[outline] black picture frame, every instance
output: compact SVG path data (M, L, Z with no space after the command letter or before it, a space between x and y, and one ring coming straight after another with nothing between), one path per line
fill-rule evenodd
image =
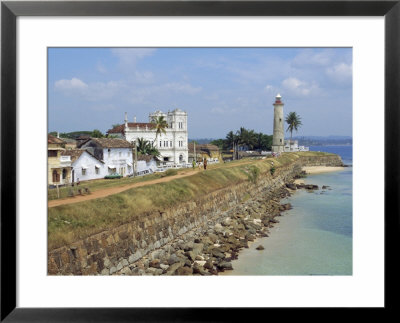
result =
M385 16L385 194L385 310L395 309L396 303L393 291L399 284L395 261L398 257L399 215L399 172L400 74L400 0L360 1L265 1L101 1L63 2L49 1L43 2L5 1L1 3L1 322L84 322L88 321L107 322L149 321L153 322L222 321L236 321L240 317L237 312L244 309L220 308L209 309L161 308L69 308L16 308L17 295L16 274L17 270L16 257L16 189L16 148L16 34L16 19L20 16ZM258 315L265 315L261 309L247 309L252 311L250 321Z

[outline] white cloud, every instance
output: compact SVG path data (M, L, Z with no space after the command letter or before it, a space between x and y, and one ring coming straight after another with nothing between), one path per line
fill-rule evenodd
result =
M118 57L123 68L124 67L133 67L136 65L137 61L147 56L149 56L153 54L156 50L155 48L114 48L110 50L114 56Z
M63 79L55 82L55 88L62 91L67 90L84 90L88 88L88 85L84 82L81 80L77 78L73 78L70 80Z
M63 79L55 82L55 89L61 92L65 95L75 97L89 101L98 101L113 98L117 93L126 88L125 82L112 81L106 82L97 82L88 84L81 80L77 78L72 78L71 80L67 80Z
M292 64L294 66L298 67L302 67L308 65L308 66L312 65L317 66L325 66L331 63L332 58L334 53L330 50L326 50L318 52L314 52L316 51L309 49L307 49L302 51L293 59Z
M332 79L338 82L344 82L348 81L352 79L352 64L340 63L332 67L326 69L326 74Z
M300 96L309 96L307 95L313 94L318 91L318 86L315 82L311 83L305 82L293 77L290 77L282 81L282 85L285 90L290 94Z

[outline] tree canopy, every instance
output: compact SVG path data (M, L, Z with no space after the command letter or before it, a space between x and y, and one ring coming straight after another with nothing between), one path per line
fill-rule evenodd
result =
M288 127L286 131L289 131L291 135L291 141L292 139L292 134L294 130L297 132L299 127L302 125L301 121L301 117L294 112L290 112L286 117L286 119L285 120L288 125Z
M272 143L272 135L267 135L262 133L258 133L253 130L249 130L243 127L235 132L231 131L227 133L225 139L217 139L210 142L223 150L229 150L233 149L233 145L237 145L242 147L246 147L251 150L270 150Z
M161 155L160 154L159 152L153 145L152 147L151 143L143 138L138 138L137 143L137 151L139 155L151 155L156 157Z
M165 121L164 116L158 116L160 117L155 117L152 119L152 123L155 124L155 128L156 132L155 140L153 144L156 145L157 140L158 136L162 133L166 134L166 130L165 130L168 126L168 124L166 120Z

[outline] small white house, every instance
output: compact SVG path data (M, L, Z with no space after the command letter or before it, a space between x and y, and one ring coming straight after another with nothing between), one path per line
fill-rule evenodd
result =
M305 151L309 151L309 147L301 146L298 145L298 140L285 140L284 152L292 152Z
M71 149L62 152L61 155L66 157L70 157L72 163L71 180L72 183L82 181L103 178L108 174L104 162L98 159L88 151L81 149Z
M133 147L128 141L122 139L112 138L90 138L90 139L82 143L79 148L84 149L91 153L96 159L103 161L105 169L106 167L105 175L117 173L123 176L133 175L133 155L132 151Z

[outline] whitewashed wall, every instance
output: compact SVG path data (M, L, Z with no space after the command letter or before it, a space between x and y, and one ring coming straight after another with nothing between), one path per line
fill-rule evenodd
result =
M147 163L145 160L140 160L137 162L138 172L141 172L147 170L151 170L153 173L157 168L157 164L155 160L152 160Z
M133 165L133 156L131 148L103 148L103 156L106 170L108 175L114 172L108 167L112 165L116 167L116 172L124 176L128 175L133 174L133 167L127 164ZM110 150L110 152L107 151Z
M188 163L188 138L187 115L184 111L177 109L171 112L168 112L168 115L159 111L157 111L149 115L149 122L151 122L152 116L158 116L163 115L168 123L168 128L166 129L166 134L157 135L157 141L154 146L159 150L162 157L167 157L170 162L179 163L179 156L183 155L183 163ZM148 128L149 129L143 128L131 127L125 130L125 139L130 142L135 142L137 138L142 138L150 142L155 142L155 130ZM183 145L179 148L179 141L182 141ZM180 121L182 124L182 128L179 128ZM165 140L169 144L164 145Z
M74 182L95 179L104 178L104 176L108 174L105 165L85 151L81 155L78 159L73 162L72 165L74 173ZM99 165L100 167L97 175L95 165ZM85 174L84 176L83 172L83 167L87 167Z

